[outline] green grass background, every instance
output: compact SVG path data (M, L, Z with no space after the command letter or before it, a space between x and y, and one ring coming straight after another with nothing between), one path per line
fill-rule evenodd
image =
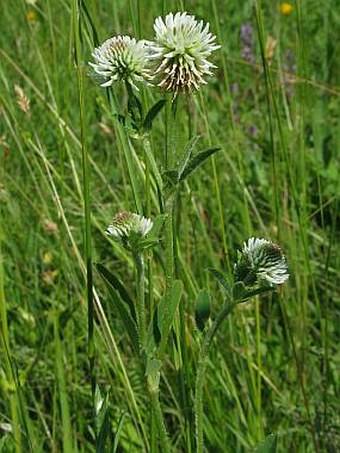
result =
M206 269L213 266L227 273L243 241L252 235L273 240L282 246L289 264L291 279L275 294L241 305L223 326L212 347L205 385L205 438L207 452L250 452L268 433L279 433L278 450L283 452L336 451L340 450L339 389L339 255L340 61L340 6L336 0L293 2L293 13L283 17L276 0L257 2L257 15L252 1L178 1L175 9L171 1L87 1L80 4L80 68L77 76L74 46L75 1L1 2L0 20L0 303L1 307L0 368L0 451L9 452L82 452L95 451L87 342L88 329L86 300L82 152L85 143L88 152L90 199L93 261L102 263L119 276L132 295L135 288L132 258L107 240L104 230L117 211L136 210L124 153L126 143L121 130L110 114L104 89L97 86L88 65L97 34L100 42L117 33L152 39L154 18L170 11L185 10L208 22L222 47L214 54L215 74L196 96L181 100L181 141L199 134L198 149L221 146L214 159L206 162L182 187L180 200L179 267L185 290L186 341L189 366L188 384L192 391L201 336L193 320L198 291L208 287L212 295L212 318L222 304L223 294ZM94 272L94 283L103 310L95 315L95 375L102 397L107 399L108 440L105 451L142 451L149 429L149 403L138 363L134 360L129 339L98 275ZM160 398L174 451L188 451L184 406L177 375L182 362L175 347L176 334L170 342L162 374ZM161 244L154 253L153 288L156 302L164 291L164 251ZM160 165L164 158L165 117L162 113L153 125L152 148ZM132 164L143 203L143 151L140 142L131 139ZM241 24L252 23L255 65L242 59ZM260 53L269 35L277 41L273 57L264 67ZM20 108L14 86L20 85L30 102L28 114ZM84 81L83 135L81 131L78 96L78 80ZM114 89L118 107L122 110L127 98L121 85ZM144 90L143 101L149 106L163 94ZM159 214L157 198L153 192L151 216ZM35 12L34 20L27 19L29 11Z

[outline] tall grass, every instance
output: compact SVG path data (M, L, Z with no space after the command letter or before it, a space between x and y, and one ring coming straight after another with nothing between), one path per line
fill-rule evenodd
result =
M176 118L171 100L161 111L148 134L136 139L116 118L127 113L128 93L122 83L107 92L96 84L88 65L93 47L112 35L122 34L153 39L153 19L174 9L170 2L152 0L145 2L74 1L3 4L1 17L0 126L0 452L49 451L195 451L195 380L206 335L224 304L225 293L208 268L218 269L231 281L236 252L249 236L265 237L281 245L289 263L290 280L273 293L260 294L246 304L239 304L214 333L204 367L202 386L204 444L206 451L252 451L266 438L267 452L276 434L278 452L336 451L340 448L338 394L339 239L339 84L340 64L338 47L340 16L336 1L295 1L290 15L282 15L279 2L196 1L177 2L177 7L206 21L222 47L212 58L218 69L198 94L178 98ZM146 321L151 322L155 308L172 311L163 301L179 299L167 340L161 340L161 353L151 362L133 349L133 342L121 318L117 300L96 270L98 263L105 267L126 290L126 300L141 301ZM129 253L104 233L113 216L119 211L133 211L158 221L158 243L140 257ZM179 160L188 141L194 137L196 152L216 146L222 148L185 180L172 198L166 196L162 178ZM241 25L250 22L252 33L252 62L243 57ZM203 333L195 322L195 308L210 299L210 317ZM165 96L156 90L143 89L140 95L144 112ZM151 334L145 327L141 343L146 344Z

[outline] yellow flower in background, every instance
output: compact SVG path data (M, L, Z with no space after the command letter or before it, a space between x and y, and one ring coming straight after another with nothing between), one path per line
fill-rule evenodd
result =
M51 252L49 251L48 251L43 254L42 262L45 264L51 264L53 260L53 256Z
M51 286L55 283L55 279L56 279L59 273L59 270L55 269L56 270L49 270L42 272L41 276L43 281L46 285Z
M293 5L292 4L287 2L282 2L280 6L280 11L282 15L290 15L293 9Z
M35 21L36 19L36 14L33 10L29 10L31 11L28 11L26 15L26 19L29 21Z

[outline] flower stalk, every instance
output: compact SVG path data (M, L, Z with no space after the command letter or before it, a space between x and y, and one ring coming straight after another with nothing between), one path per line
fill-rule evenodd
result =
M169 439L164 421L159 399L159 391L157 390L156 392L150 391L151 403L154 418L155 418L157 428L160 440L161 447L162 447L161 451L165 453L169 453L172 451Z
M140 337L140 341L142 352L146 347L146 324L145 301L145 273L144 258L142 253L134 253L134 259L136 267L137 285L137 310L136 310L138 318L138 328Z
M144 258L143 254L145 246L144 239L152 228L154 224L150 219L135 213L123 211L115 215L111 223L106 230L106 234L112 237L123 246L126 250L131 251L133 256L136 267L137 287L137 322L142 350L146 348L146 326L145 303L145 273Z
M232 288L225 277L218 271L211 269L212 273L226 291L228 296L225 304L218 314L210 329L205 336L199 357L196 378L194 407L195 411L195 425L196 447L197 453L203 453L203 386L207 360L213 338L222 323L233 310L236 305L245 301L258 294L272 290L274 284L278 285L286 281L289 277L286 260L281 248L276 244L268 240L251 237L243 245L242 251L239 254L238 259L234 266L234 283ZM258 382L258 409L260 412L261 404L261 381L259 377ZM260 340L260 333L257 329L258 363L261 369L261 364L259 344ZM256 308L257 318L257 325L259 325L259 307L257 302ZM263 287L264 281L270 284Z

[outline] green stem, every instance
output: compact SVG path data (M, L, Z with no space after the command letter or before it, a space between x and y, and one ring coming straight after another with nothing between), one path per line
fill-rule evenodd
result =
M194 435L192 421L192 410L189 402L190 396L190 384L189 386L191 372L190 371L188 353L186 345L186 328L185 307L182 301L179 305L180 329L180 341L181 355L183 363L183 366L180 370L180 379L181 391L184 409L185 426L186 446L186 452L191 453Z
M211 329L207 332L201 350L199 359L196 379L194 407L195 413L195 423L196 445L196 449L197 453L203 453L203 386L206 366L209 352L212 341L217 331L224 320L232 311L237 303L234 301L229 303L228 303L221 309L212 325Z
M158 167L151 148L150 139L149 137L146 133L143 137L143 147L147 158L146 161L146 170L150 170L150 166L151 168L153 173L156 181L157 186L157 190L160 191L162 190L162 186L163 184L161 175L158 169ZM146 179L148 175L146 172ZM149 197L150 197L151 192L150 191ZM149 177L150 179L150 174ZM150 190L150 186L149 189Z
M166 142L165 165L165 170L174 170L175 168L177 154L178 136L178 126L177 122L178 114L177 116L179 98L173 99L169 96L167 100L165 111L166 115Z
M130 178L131 187L134 199L136 212L139 214L143 214L143 210L142 201L140 195L141 190L139 180L142 176L142 172L136 163L132 146L127 133L122 124L118 121L116 121L115 126L120 145L123 151L124 157L127 165L129 180ZM119 103L112 89L109 93L109 101L112 115L115 115L119 113Z
M174 277L174 242L173 219L173 215L174 197L175 196L171 195L166 202L165 208L166 212L165 229L165 235L166 257L166 270L165 268L166 276L166 293L168 297L171 292L172 285Z
M171 447L167 433L167 431L164 423L163 416L159 400L159 390L150 392L153 415L155 418L156 424L160 438L161 450L164 453L171 453Z
M258 434L258 441L263 437L262 414L262 382L261 375L262 371L261 348L261 334L260 311L260 305L259 300L260 299L256 298L255 305L255 313L256 335L257 362L257 414L259 431Z
M18 392L18 388L12 366L10 352L10 347L8 327L6 306L4 284L4 274L3 259L1 251L1 243L2 239L0 235L0 350L4 358L4 367L6 372L5 377L7 381L7 391L10 405L11 421L15 446L15 452L20 453L22 450L22 440L19 414L18 409L20 405ZM1 236L1 229L0 234Z
M173 212L175 198L175 194L173 191L168 197L165 202L166 221L165 226L166 261L166 296L170 295L173 282L175 269L174 254L174 235ZM176 122L177 114L176 101L172 103L169 97L166 107L166 145L165 168L167 170L173 170L175 161L174 155L176 152L176 134L177 126Z
M144 259L141 253L134 254L134 258L136 266L137 278L137 309L138 323L141 345L143 351L146 346L146 326L145 303L145 274Z
M188 453L192 452L192 440L194 437L192 422L192 413L189 406L190 396L190 388L188 383L190 378L189 362L186 341L186 326L185 307L182 300L179 306L179 346L181 359L183 364L179 371L179 375L182 405L185 423L186 451ZM167 257L166 268L167 294L170 294L173 280L179 278L179 250L178 238L180 237L177 220L179 188L171 194L166 202L166 211L167 215L166 226L166 239ZM167 117L166 166L166 170L175 170L181 157L182 143L181 118L180 114L183 109L179 109L181 99L177 98L174 100L168 100L166 108Z
M151 412L150 417L150 421L151 425L150 428L151 432L150 451L152 453L158 453L157 442L157 434L156 417L154 409L153 410L153 406Z
M53 325L54 335L55 351L56 371L56 375L58 379L58 387L61 412L63 443L63 451L66 453L71 453L74 451L72 437L72 426L67 391L67 383L65 373L64 357L65 351L63 351L63 347L61 342L59 330L59 325L58 312L54 313Z
M86 131L86 119L85 101L84 80L80 31L81 24L80 19L80 5L77 0L73 0L72 4L73 22L73 27L75 54L77 72L78 90L78 99L80 119L81 137L82 163L84 208L85 228L85 251L86 273L87 304L88 308L88 356L90 371L93 410L95 415L95 390L96 386L95 369L94 323L93 286L92 259L91 222L90 178L89 165L89 158L87 146Z
M192 421L193 421L192 415L193 415L192 409L190 403L191 398L190 385L191 369L189 363L188 351L186 339L186 313L185 300L182 300L179 306L179 342L180 354L182 362L182 365L179 370L179 378L183 411L184 415L185 427L186 449L186 453L191 453L194 442L194 429ZM174 244L174 252L175 278L179 279L179 242L178 240L181 236L178 223L176 221L179 209L178 205L179 203L179 194L177 190L174 200L173 213L173 230L175 231Z

